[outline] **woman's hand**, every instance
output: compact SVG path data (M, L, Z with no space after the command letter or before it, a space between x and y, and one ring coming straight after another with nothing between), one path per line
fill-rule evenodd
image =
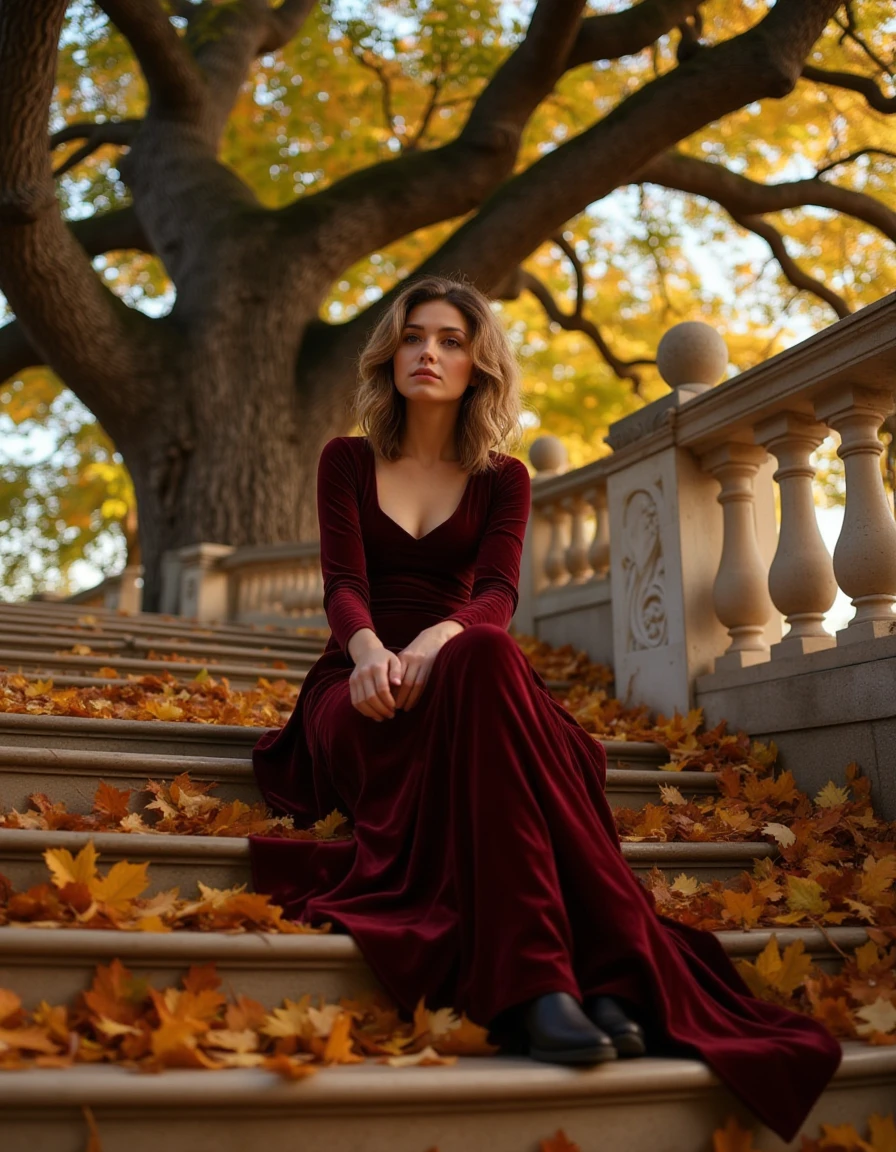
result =
M463 626L453 621L446 621L424 630L407 646L398 654L401 669L400 686L395 698L397 707L407 711L415 706L429 677L432 666L436 656L448 639L463 630Z
M389 684L396 687L401 683L402 669L399 657L381 644L377 644L366 649L359 655L349 678L351 701L354 707L364 715L379 722L385 719L394 717L396 704Z

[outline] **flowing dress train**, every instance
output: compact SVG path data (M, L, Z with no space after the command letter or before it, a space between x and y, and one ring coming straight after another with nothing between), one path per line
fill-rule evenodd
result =
M380 984L410 1014L422 996L428 1008L450 1006L486 1027L523 1001L549 991L616 993L630 1002L673 1052L703 1060L751 1111L786 1142L792 1140L843 1058L840 1044L820 1022L753 996L714 935L663 916L624 858L606 792L606 751L557 701L506 630L517 604L521 549L530 507L530 478L522 461L494 452L495 468L471 476L454 514L418 539L383 512L378 503L373 451L365 436L333 438L322 450L318 473L318 506L325 609L332 632L323 653L308 672L293 713L282 729L264 733L252 753L257 782L269 805L305 827L338 807L355 826L351 841L318 842L255 836L250 841L254 886L284 906L288 916L350 933ZM361 627L372 628L385 646L398 653L423 629L448 617L464 627L441 647L416 706L380 723L362 715L350 702L348 640Z

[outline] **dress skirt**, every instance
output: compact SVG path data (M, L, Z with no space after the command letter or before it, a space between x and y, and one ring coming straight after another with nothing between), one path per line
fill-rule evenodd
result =
M296 706L284 728L263 734L252 753L256 779L269 806L305 827L338 808L354 825L352 839L332 842L257 836L249 838L254 882L297 920L350 933L381 986L408 1015L422 998L429 1009L448 1006L493 1030L530 999L547 992L612 993L624 998L663 1053L703 1060L736 1097L783 1140L790 1142L841 1062L841 1045L819 1021L753 996L714 934L686 926L662 914L623 856L606 790L605 749L556 700L507 630L516 603L520 552L529 510L529 477L520 460L498 454L494 472L473 475L454 515L420 539L409 535L378 505L372 451L364 437L340 437L325 445L317 481L325 607L333 631L323 653L306 675ZM365 716L351 703L349 639L360 627L372 628L383 646L399 654L420 632L446 618L463 626L439 648L416 706L379 722Z

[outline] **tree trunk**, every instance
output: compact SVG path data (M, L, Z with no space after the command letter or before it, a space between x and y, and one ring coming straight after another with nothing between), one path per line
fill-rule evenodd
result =
M355 381L349 376L333 384L327 403L302 394L295 382L296 350L289 325L276 322L277 302L258 299L253 318L222 309L214 323L207 323L201 332L191 326L189 350L166 365L164 377L154 382L155 403L149 417L129 422L128 428L109 428L133 479L139 510L139 538L144 571L143 610L159 611L163 553L200 541L238 546L316 538L316 464L325 441L349 430L351 422L337 393L348 394Z

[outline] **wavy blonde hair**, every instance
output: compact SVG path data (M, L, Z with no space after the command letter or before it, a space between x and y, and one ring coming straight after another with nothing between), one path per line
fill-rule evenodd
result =
M469 324L473 366L470 384L462 397L456 425L456 443L462 469L473 474L496 466L489 454L491 449L502 451L518 447L522 433L520 417L525 407L521 394L521 374L510 340L490 307L488 298L470 283L442 277L430 276L411 281L405 286L371 332L359 360L359 383L351 399L352 416L377 453L389 461L399 458L406 402L394 383L393 359L411 311L420 304L443 300L457 308Z

